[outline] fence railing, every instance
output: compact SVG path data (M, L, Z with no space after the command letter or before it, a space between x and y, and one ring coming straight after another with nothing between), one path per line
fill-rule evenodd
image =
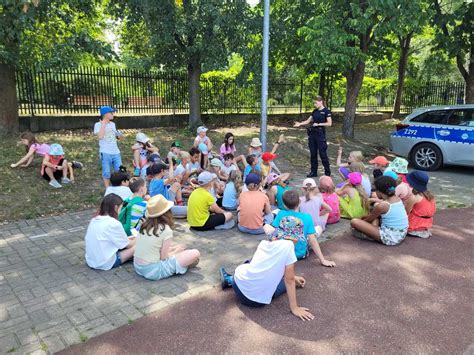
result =
M17 71L17 91L20 115L38 116L47 115L97 115L99 106L111 105L117 108L123 115L158 114L185 114L189 112L188 91L188 81L185 73L149 72L107 68L83 68L76 69L43 70L37 69ZM202 78L201 83L201 112L206 113L258 113L260 109L260 83ZM270 81L268 99L269 113L302 113L312 109L314 96L318 91L317 79L310 83L302 81ZM411 112L415 107L439 104L450 104L459 103L463 96L464 83L436 82L405 86L402 98L402 112ZM359 97L358 109L371 111L388 110L392 108L396 87L392 85L376 91L369 92L363 88ZM340 108L344 107L345 91L328 80L326 88L329 107Z

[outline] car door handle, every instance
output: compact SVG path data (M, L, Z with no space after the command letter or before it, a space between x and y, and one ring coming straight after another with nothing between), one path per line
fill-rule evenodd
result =
M447 130L441 130L436 132L438 133L438 134L442 136L447 136L451 133Z

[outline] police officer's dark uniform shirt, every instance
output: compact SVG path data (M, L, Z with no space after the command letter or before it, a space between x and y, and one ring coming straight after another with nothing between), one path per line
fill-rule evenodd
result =
M327 108L325 107L321 109L315 109L312 113L311 115L312 119L311 125L309 128L309 133L315 134L320 138L325 140L326 138L326 134L325 127L313 127L312 125L315 123L325 123L329 120L326 118L331 117L331 111Z

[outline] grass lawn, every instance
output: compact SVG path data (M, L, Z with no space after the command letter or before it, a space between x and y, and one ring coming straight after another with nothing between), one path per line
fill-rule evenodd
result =
M0 182L0 223L60 214L65 212L97 207L104 192L98 155L98 143L90 130L73 130L38 134L37 137L41 142L61 144L65 150L67 160L80 160L85 166L85 170L76 170L76 180L74 184L64 186L62 189L52 189L40 175L41 159L37 157L31 167L11 169L10 164L17 161L25 152L23 146L17 146L18 137L6 137L0 144L0 171L2 178ZM391 121L358 125L358 141L345 141L340 138L340 124L332 128L328 132L329 152L332 162L335 162L337 146L340 143L348 149L361 149L368 157L380 152L380 148L386 146L387 141L386 132L395 126ZM279 149L280 158L277 163L282 171L307 173L309 161L306 150L307 146L306 132L302 129L295 129L283 126L274 126L270 125L268 139L270 146L276 141L279 134L283 133L288 136L288 142ZM185 147L190 147L195 136L185 129L168 128L142 129L160 149L162 156L166 156L171 142L179 139ZM258 127L249 124L243 125L234 123L222 128L217 128L208 132L217 150L222 142L224 134L229 131L235 134L239 153L244 153L251 138L258 136ZM132 156L130 147L135 141L135 136L138 130L122 130L124 137L119 143L124 163L132 173ZM116 123L120 130L120 118Z

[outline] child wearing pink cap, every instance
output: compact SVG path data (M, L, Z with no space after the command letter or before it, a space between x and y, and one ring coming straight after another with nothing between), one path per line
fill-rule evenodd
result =
M340 211L339 198L335 191L335 186L333 181L331 177L325 175L319 178L319 189L322 194L323 201L331 207L331 212L329 212L327 219L326 224L334 224L340 221ZM322 211L321 209L320 215Z
M304 180L302 188L304 195L303 197L300 197L300 204L299 208L300 212L308 213L312 218L313 222L315 226L320 226L324 232L325 230L329 214L332 210L331 206L324 202L323 198L314 179L308 178Z
M348 179L344 186L337 190L336 193L339 197L341 217L346 218L360 218L368 213L370 204L369 198L362 185L362 174L358 172L353 172L348 175Z

